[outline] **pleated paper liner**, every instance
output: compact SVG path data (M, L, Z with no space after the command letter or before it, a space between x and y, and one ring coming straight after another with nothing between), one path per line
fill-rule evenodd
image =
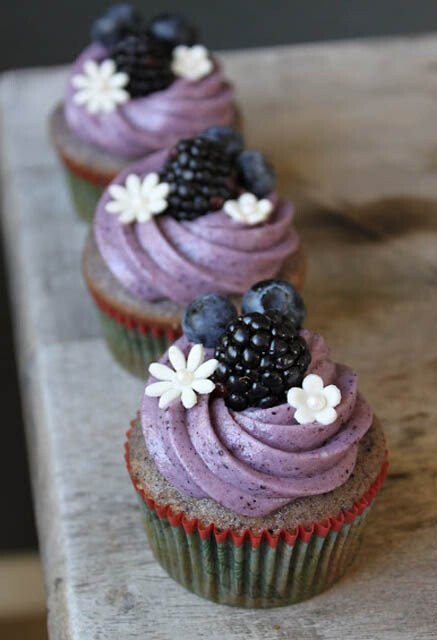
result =
M87 223L91 223L99 200L105 188L115 176L111 176L92 171L84 167L79 166L64 155L60 153L60 157L63 164L64 171L71 196L77 214L80 219Z
M127 314L123 314L113 308L95 294L90 292L98 308L100 322L105 339L111 352L116 360L126 369L138 377L146 379L148 375L148 368L151 363L160 359L163 354L175 341L181 334L181 329L165 329L135 320Z
M86 180L72 171L68 168L64 166L64 172L75 210L78 217L84 222L91 224L99 200L103 192L104 187Z
M265 530L260 534L254 534L249 528L239 535L230 529L220 530L212 523L206 526L196 519L188 520L183 513L174 514L168 506L158 504L140 487L136 486L130 463L129 445L127 440L125 447L125 461L139 501L145 530L152 550L156 559L172 578L197 595L222 604L251 608L265 608L289 605L312 597L326 589L339 579L354 559L359 549L361 534L375 498L384 481L389 463L385 461L377 478L361 499L356 502L351 510L305 528L300 526L293 530L281 530L277 535Z

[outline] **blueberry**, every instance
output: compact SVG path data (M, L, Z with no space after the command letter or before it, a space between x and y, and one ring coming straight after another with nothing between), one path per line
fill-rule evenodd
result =
M263 313L271 310L278 311L289 317L297 328L301 328L306 316L306 309L302 297L292 284L283 280L272 279L259 282L252 287L244 294L242 302L242 310L244 314L248 313L257 312Z
M165 13L157 16L151 20L148 26L148 33L156 39L166 44L171 48L181 45L191 46L197 42L197 30L182 17L178 15Z
M202 137L219 143L228 155L236 155L243 151L244 147L244 138L240 133L231 127L222 125L215 125L208 128L201 133Z
M237 311L235 307L229 299L218 294L211 293L202 295L198 297L188 305L183 316L182 325L183 331L187 339L193 343L201 343L207 347L214 347L225 331L228 324L237 317Z
M258 197L263 197L269 194L274 189L276 180L275 171L264 155L259 151L251 151L247 150L241 152L237 159L237 164L239 179L242 185L249 191L253 193Z
M125 3L120 3L112 6L95 21L93 25L91 34L92 40L100 43L107 48L112 48L122 39L127 35L140 31L142 24L142 19L141 15L137 9L129 4Z

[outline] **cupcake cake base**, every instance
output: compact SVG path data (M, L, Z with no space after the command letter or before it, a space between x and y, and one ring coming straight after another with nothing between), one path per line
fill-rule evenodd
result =
M138 300L125 289L114 277L101 257L92 232L89 232L82 259L82 269L87 286L99 310L103 333L110 348L117 361L133 374L143 378L146 376L149 364L160 356L181 333L180 324L185 307L167 299L154 302L143 302ZM287 259L279 276L291 282L301 291L305 275L305 256L301 246ZM240 298L236 297L233 301L238 305Z
M375 418L371 428L360 442L356 466L352 475L343 485L327 494L298 499L266 517L258 518L239 516L210 499L192 499L182 494L161 475L148 454L139 419L136 419L127 434L126 457L127 467L139 500L145 530L152 550L157 560L172 578L194 593L219 603L250 608L265 608L288 605L307 599L325 590L341 577L356 556L360 544L361 534L375 498L384 480L388 466L384 438L379 422Z

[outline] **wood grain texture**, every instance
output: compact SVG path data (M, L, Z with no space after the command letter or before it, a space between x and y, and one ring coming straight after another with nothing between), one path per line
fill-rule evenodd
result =
M306 297L310 312L308 325L322 332L331 344L334 357L358 369L362 388L385 426L391 458L390 474L370 519L361 553L349 574L331 590L310 601L280 610L258 611L233 610L201 600L172 582L154 561L143 535L133 492L122 462L123 434L138 405L142 386L113 363L100 338L96 318L79 276L79 253L85 230L75 220L45 130L45 116L61 94L66 70L45 70L7 74L1 80L3 226L12 286L34 491L45 574L51 639L59 640L154 639L190 638L335 640L342 636L362 640L436 639L437 543L437 342L434 335L437 301L437 146L434 131L437 73L437 37L293 47L228 53L225 64L238 86L250 145L264 148L278 165L281 189L300 204L299 226L310 258Z

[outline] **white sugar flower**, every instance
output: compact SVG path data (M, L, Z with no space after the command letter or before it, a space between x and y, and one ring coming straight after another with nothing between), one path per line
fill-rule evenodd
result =
M159 407L165 410L176 398L181 398L183 406L187 409L192 408L197 402L196 392L202 394L210 394L216 386L209 378L214 372L218 364L217 359L210 359L204 362L204 348L202 344L196 344L191 349L186 359L182 351L175 345L171 346L168 352L169 359L174 371L169 367L161 363L152 363L149 367L149 373L160 381L146 386L145 395L153 397L160 397Z
M169 184L164 182L160 183L158 174L153 172L146 175L142 182L137 174L129 174L126 179L125 186L114 184L110 185L108 189L110 195L112 199L106 204L105 208L107 212L118 215L121 223L130 223L135 221L142 222L146 222L150 220L152 216L159 214L167 208L168 204L167 199L170 189Z
M117 72L115 62L111 59L107 59L100 63L100 64L93 60L87 60L84 65L83 69L84 73L73 76L71 82L76 90L73 99L76 104L84 106L92 115L101 112L113 112L117 106L129 100L129 93L123 88L129 83L129 78L127 74L123 72Z
M318 422L324 425L328 425L335 421L337 417L337 413L334 408L341 402L341 393L338 387L332 384L324 387L322 378L315 374L310 374L303 379L302 388L294 387L289 390L287 396L288 403L296 409L294 416L296 420L299 424L305 424L313 422Z
M187 46L183 45L179 45L173 49L172 54L173 58L171 67L174 74L189 81L197 81L210 73L213 68L213 63L206 48L202 45Z
M236 200L229 200L224 203L223 209L228 215L238 222L248 225L256 225L266 220L274 208L270 200L266 199L258 199L253 193L245 192Z

